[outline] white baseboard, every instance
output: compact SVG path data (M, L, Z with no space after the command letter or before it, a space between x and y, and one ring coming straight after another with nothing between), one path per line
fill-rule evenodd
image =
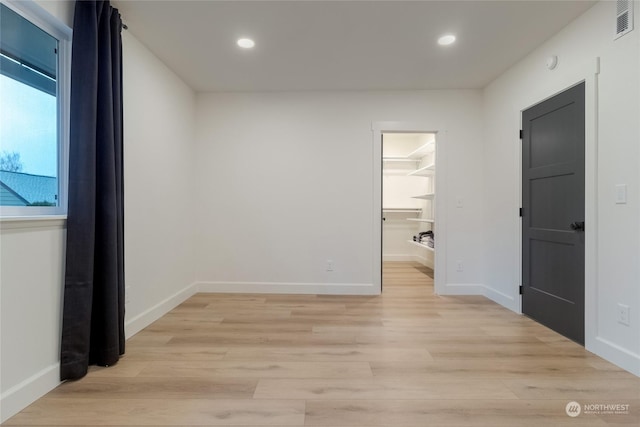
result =
M601 337L596 337L590 340L587 336L585 348L595 354L629 372L640 377L640 355L626 349ZM522 314L517 299L503 293L485 285L481 285L484 289L484 296L490 299L504 307L517 313ZM464 288L454 288L456 291Z
M515 312L521 315L519 306L514 298L489 286L483 285L485 291L484 295L488 298L502 306Z
M435 292L440 295L485 295L485 286L482 284L475 284L472 283L468 284L446 284L439 289Z
M443 295L482 295L498 304L519 314L520 314L519 309L514 298L495 289L483 284L446 284L443 289L439 290L438 294Z
M334 295L379 295L380 289L372 284L362 284L324 283L305 283L251 282L238 282L206 281L201 282L197 282L199 292L210 293L248 293L271 294L311 294Z
M56 387L60 384L60 362L56 363L34 374L0 395L0 423L5 421ZM131 319L125 322L125 334L127 339L146 327L197 292L197 285L193 283L187 287Z
M428 259L424 256L413 254L388 254L383 256L383 262L417 262L425 266L433 269L433 261Z
M417 262L429 268L434 269L434 261L433 259L429 259L426 257L418 255L414 255L413 257L413 261Z
M126 339L128 339L155 321L159 319L171 310L198 292L198 285L194 282L182 290L178 292L146 310L140 314L131 319L127 319L125 323L125 333Z
M407 262L414 261L415 258L414 255L408 254L386 254L388 255L383 255L383 262Z
M608 361L626 370L639 377L640 377L640 355L639 355L624 348L601 337L597 337L585 348Z
M38 372L9 389L0 396L0 423L3 423L35 401L56 387L61 383L60 378L60 364L56 363Z

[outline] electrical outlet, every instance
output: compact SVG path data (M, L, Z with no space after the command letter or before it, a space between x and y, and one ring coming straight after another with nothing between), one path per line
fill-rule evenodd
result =
M329 272L330 272L334 271L334 264L332 260L327 260L326 265L326 271Z
M464 271L463 264L461 260L457 260L456 263L456 271L458 272L462 272Z
M630 325L630 307L624 304L619 303L618 306L618 323L628 326Z

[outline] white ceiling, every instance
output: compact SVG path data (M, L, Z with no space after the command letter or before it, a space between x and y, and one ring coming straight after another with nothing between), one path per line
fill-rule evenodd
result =
M482 88L520 59L593 5L593 1L285 1L185 1L122 0L113 2L119 9L131 32L196 91L355 90L393 90ZM456 44L442 49L436 42L438 37L447 31L458 36ZM257 46L249 51L239 49L234 42L241 37L252 37Z

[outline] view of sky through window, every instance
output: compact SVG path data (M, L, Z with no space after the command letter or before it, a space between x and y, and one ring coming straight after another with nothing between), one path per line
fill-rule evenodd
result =
M57 177L57 118L56 97L10 78L0 74L0 155L14 152L19 154L23 173Z

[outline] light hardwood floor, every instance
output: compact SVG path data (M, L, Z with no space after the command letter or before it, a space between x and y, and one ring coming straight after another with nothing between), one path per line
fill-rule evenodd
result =
M197 294L128 341L127 355L111 368L92 368L86 379L62 385L5 423L10 426L27 425L67 426L71 425L154 426L443 426L447 425L524 426L640 424L640 379L593 355L576 344L525 317L513 313L482 297L443 297L434 295L432 281L416 263L385 263L383 295L378 297L211 294ZM583 414L571 419L564 410L571 400L584 404L629 404L629 414Z

